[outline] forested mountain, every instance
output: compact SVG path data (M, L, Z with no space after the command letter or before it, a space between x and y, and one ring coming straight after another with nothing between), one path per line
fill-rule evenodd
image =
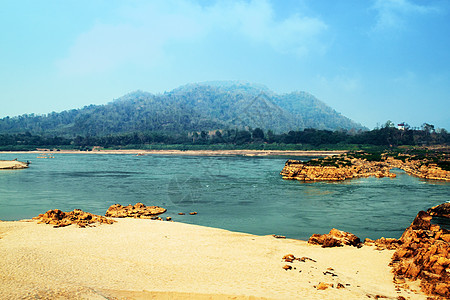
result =
M310 128L333 130L340 129L363 129L362 126L343 116L310 94L303 92L295 92L287 94L277 94L260 85L237 82L206 82L208 83L186 85L162 94L155 94L139 91L128 94L105 105L92 105L59 113L54 112L40 116L32 114L0 119L0 133L14 133L29 132L35 134L54 134L70 136L80 135L89 136L98 136L121 133L147 131L173 133L214 130L249 127L253 128L270 129L277 133Z

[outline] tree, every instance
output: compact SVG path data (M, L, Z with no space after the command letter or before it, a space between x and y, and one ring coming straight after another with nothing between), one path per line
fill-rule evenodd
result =
M264 139L264 134L263 130L259 128L255 128L252 133L252 137L254 141L256 140L263 141Z
M387 120L383 127L384 128L394 128L395 126L395 125L391 120Z
M239 145L240 145L251 142L251 134L249 131L245 130L241 130L236 133L236 144Z

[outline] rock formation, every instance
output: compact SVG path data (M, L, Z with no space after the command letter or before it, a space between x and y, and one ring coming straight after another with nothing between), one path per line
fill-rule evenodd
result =
M115 221L102 216L96 215L77 209L70 212L63 212L58 209L50 210L45 213L33 218L35 220L39 220L38 223L42 223L54 225L54 227L62 227L74 224L84 228L90 226L95 223L100 223L111 224L115 222Z
M386 177L397 177L394 173L389 172L390 168L384 163L379 163L359 161L356 160L352 161L353 165L349 166L310 166L300 161L292 160L288 160L280 174L282 178L288 180L311 181L340 181L354 178L374 176L379 178Z
M105 215L107 217L113 217L120 218L129 217L146 219L150 219L167 211L166 209L156 206L146 206L141 203L137 203L134 205L123 206L119 204L115 204L109 207Z
M427 213L434 217L450 218L450 203L446 203L436 206L433 207L427 210Z
M371 246L376 246L377 251L378 250L386 250L384 249L391 250L395 250L403 243L399 240L394 238L386 238L382 237L382 238L374 240L372 240L368 238L365 239L364 244L364 245Z
M395 281L400 280L404 277L414 280L418 279L421 280L421 288L426 294L437 295L446 299L450 299L450 232L444 229L441 229L439 225L431 224L432 217L428 212L420 211L409 228L407 228L400 239L402 243L393 255L391 264L394 273ZM432 208L431 211L436 211L436 208Z
M386 153L379 154L378 160L369 160L365 158L371 158L371 154L356 152L358 153L346 153L338 156L328 157L321 159L314 159L305 163L297 160L288 160L280 174L282 178L288 180L311 181L338 181L355 178L374 176L378 178L387 177L393 178L397 176L389 171L395 167L404 170L407 174L426 179L435 180L450 181L450 171L444 170L435 163L436 157L419 159L411 155L389 156L392 154ZM439 159L443 162L448 163L448 156L441 156Z
M322 245L323 248L328 247L338 247L348 245L359 247L362 245L360 239L354 234L338 230L334 228L330 230L329 234L324 234L322 235L318 234L314 234L309 238L308 243L315 245Z

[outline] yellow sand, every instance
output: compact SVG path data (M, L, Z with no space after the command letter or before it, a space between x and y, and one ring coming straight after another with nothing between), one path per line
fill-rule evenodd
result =
M14 160L11 161L7 160L0 160L0 170L3 169L21 169L26 168L28 167L26 163Z
M408 291L396 291L388 265L393 251L378 251L371 247L356 248L348 247L325 249L318 246L312 246L303 241L275 238L271 236L258 236L180 223L135 219L117 219L117 223L89 228L78 228L74 226L59 228L33 222L0 222L0 299L117 299L263 299L258 297L273 299L368 299L377 295L395 299L400 295L413 299L427 299L424 295ZM288 263L282 262L282 256L290 253L298 257L306 256L317 261L295 262L291 264L295 269L286 271L281 268ZM319 282L332 283L334 287L319 291L315 287ZM331 267L337 276L323 274ZM336 283L343 283L346 288L337 290Z

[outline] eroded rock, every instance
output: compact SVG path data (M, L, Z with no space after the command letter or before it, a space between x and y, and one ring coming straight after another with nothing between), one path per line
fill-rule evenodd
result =
M450 203L443 203L443 204L435 206L427 210L427 212L430 216L435 217L435 216L437 217L450 218Z
M361 241L356 235L333 228L328 234L324 234L322 235L318 234L314 234L309 238L308 243L315 245L322 245L322 247L338 247L346 245L361 247Z
M70 212L64 212L58 209L50 210L45 213L33 218L35 220L39 220L38 223L43 223L47 224L54 225L54 227L62 227L74 224L84 228L90 226L95 223L100 223L111 224L115 222L114 220L107 218L103 216L96 215L77 209Z
M376 246L378 251L379 250L395 250L403 243L399 240L394 238L386 238L382 237L382 238L374 240L372 240L368 238L365 239L364 244L364 245L371 246Z
M381 153L379 159L375 160L367 159L371 155L367 153L357 152L355 153L345 153L338 156L328 157L321 159L316 159L306 162L295 160L287 160L283 169L280 174L284 180L315 181L340 181L348 179L373 176L379 178L388 177L395 178L397 174L389 172L392 168L398 168L403 170L410 175L432 180L450 181L450 171L443 169L433 162L431 158L418 158L414 155L400 154L394 157L392 153ZM449 161L448 157L439 157L444 163Z
M150 219L167 211L166 209L158 206L147 206L141 203L137 203L134 205L123 206L119 204L115 204L109 207L105 215L107 217L112 217L123 218L128 217L137 218Z
M437 225L431 224L432 215L424 211L420 211L410 226L405 231L400 239L402 243L398 248L394 254L390 265L393 267L394 277L394 282L397 278L401 279L404 277L414 280L418 279L421 280L421 287L424 292L431 295L437 295L450 299L450 278L449 274L450 270L450 231L442 229Z

